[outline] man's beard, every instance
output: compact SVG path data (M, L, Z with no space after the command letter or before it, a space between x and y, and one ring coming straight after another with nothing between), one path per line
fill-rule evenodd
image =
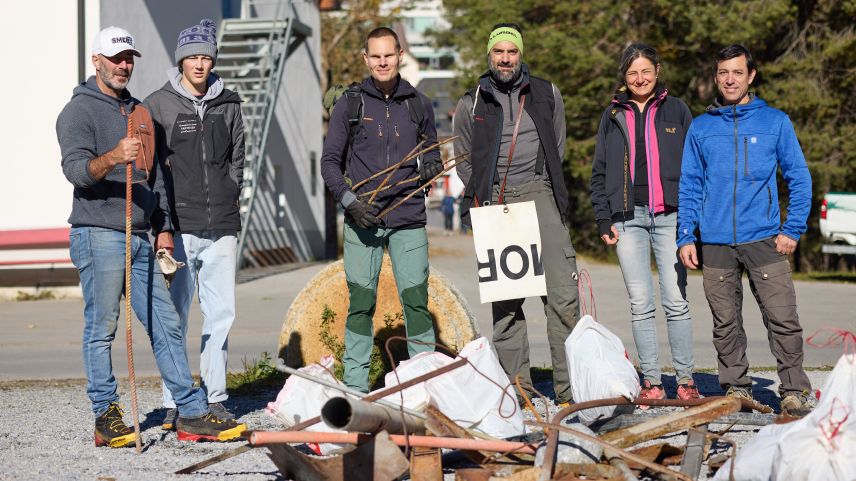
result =
M130 79L130 73L126 70L120 70L129 76L125 77L119 77L115 75L115 72L108 72L105 67L102 66L102 70L98 72L98 74L103 82L108 86L117 92L122 90L127 87Z
M489 59L489 69L494 79L500 83L506 84L514 82L519 77L522 66L522 62L518 62L510 72L498 70L498 64L494 63L493 60Z

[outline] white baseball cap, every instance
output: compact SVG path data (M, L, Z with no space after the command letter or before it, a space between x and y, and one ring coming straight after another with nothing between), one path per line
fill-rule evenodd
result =
M114 26L110 26L100 31L95 37L92 46L92 55L96 55L100 54L110 58L121 52L131 50L135 56L140 57L141 55L139 51L135 49L135 44L133 36L127 30Z

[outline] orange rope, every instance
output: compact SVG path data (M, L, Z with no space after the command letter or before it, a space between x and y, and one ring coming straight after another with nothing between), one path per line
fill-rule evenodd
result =
M134 426L136 453L141 454L141 442L138 412L138 405L133 356L131 310L131 271L132 267L131 254L132 210L132 184L133 162L126 163L126 197L125 228L125 293L126 345L130 388L131 392L131 404ZM130 116L128 116L127 133L128 138L132 136L133 128Z

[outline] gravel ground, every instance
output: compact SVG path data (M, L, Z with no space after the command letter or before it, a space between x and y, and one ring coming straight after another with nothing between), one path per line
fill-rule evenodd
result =
M158 380L146 379L139 383L138 390L141 427L143 431L144 452L137 456L134 449L94 448L92 432L94 424L83 381L31 382L21 381L0 383L0 480L36 480L59 479L116 480L143 479L154 481L164 479L201 480L221 479L250 480L283 480L263 449L256 449L208 468L199 473L181 476L170 474L177 470L227 450L240 446L241 442L225 443L179 443L174 433L164 433L159 426L164 412L160 407L160 390ZM264 406L275 398L277 392L271 391L252 396L234 396L225 404L253 429L274 430L282 427L264 412ZM778 409L776 393L778 382L775 371L752 372L756 399ZM698 374L696 378L703 394L710 395L720 394L715 374ZM750 439L758 428L737 426L727 435L741 445ZM828 373L824 371L809 371L814 388L820 388ZM678 434L656 440L683 447L687 436ZM121 383L123 404L130 410L130 397L126 390L127 383ZM666 377L666 388L671 398L674 394L674 378ZM536 384L548 396L552 391L550 382ZM545 405L538 399L535 407L543 413ZM557 410L550 401L547 408L552 416ZM454 480L452 472L447 470L446 480ZM712 430L724 429L722 425L711 425ZM701 479L706 479L704 467Z

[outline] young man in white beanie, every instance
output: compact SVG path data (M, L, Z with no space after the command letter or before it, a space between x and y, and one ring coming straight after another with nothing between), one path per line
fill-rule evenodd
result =
M139 52L130 33L118 27L108 27L95 36L91 60L97 73L75 89L72 98L59 115L56 125L63 172L74 188L70 225L70 255L79 273L84 300L83 360L87 378L87 391L96 420L94 434L96 446L122 447L134 444L137 436L124 421L111 360L111 347L116 333L120 299L125 285L125 199L126 165L134 161L131 251L131 305L149 336L158 368L178 408L178 440L224 440L236 439L247 427L232 420L224 420L211 413L202 391L193 385L178 318L148 238L149 231L155 235L155 248L173 249L173 226L166 194L161 158L156 155L150 117L145 107L127 91L127 87Z
M152 113L157 135L159 150L165 160L167 177L171 182L172 219L176 233L174 258L187 264L187 268L178 270L170 286L170 292L180 318L182 329L186 334L190 307L197 285L202 317L200 373L210 409L220 417L231 419L235 418L222 404L228 397L226 386L227 338L235 317L235 289L237 246L237 234L241 227L239 204L244 162L244 133L239 94L225 88L222 80L212 71L217 59L216 27L213 21L204 18L200 24L188 27L179 34L175 57L176 66L167 70L167 82L144 101ZM167 430L174 429L177 415L174 399L164 385L163 404L168 409L162 427Z

